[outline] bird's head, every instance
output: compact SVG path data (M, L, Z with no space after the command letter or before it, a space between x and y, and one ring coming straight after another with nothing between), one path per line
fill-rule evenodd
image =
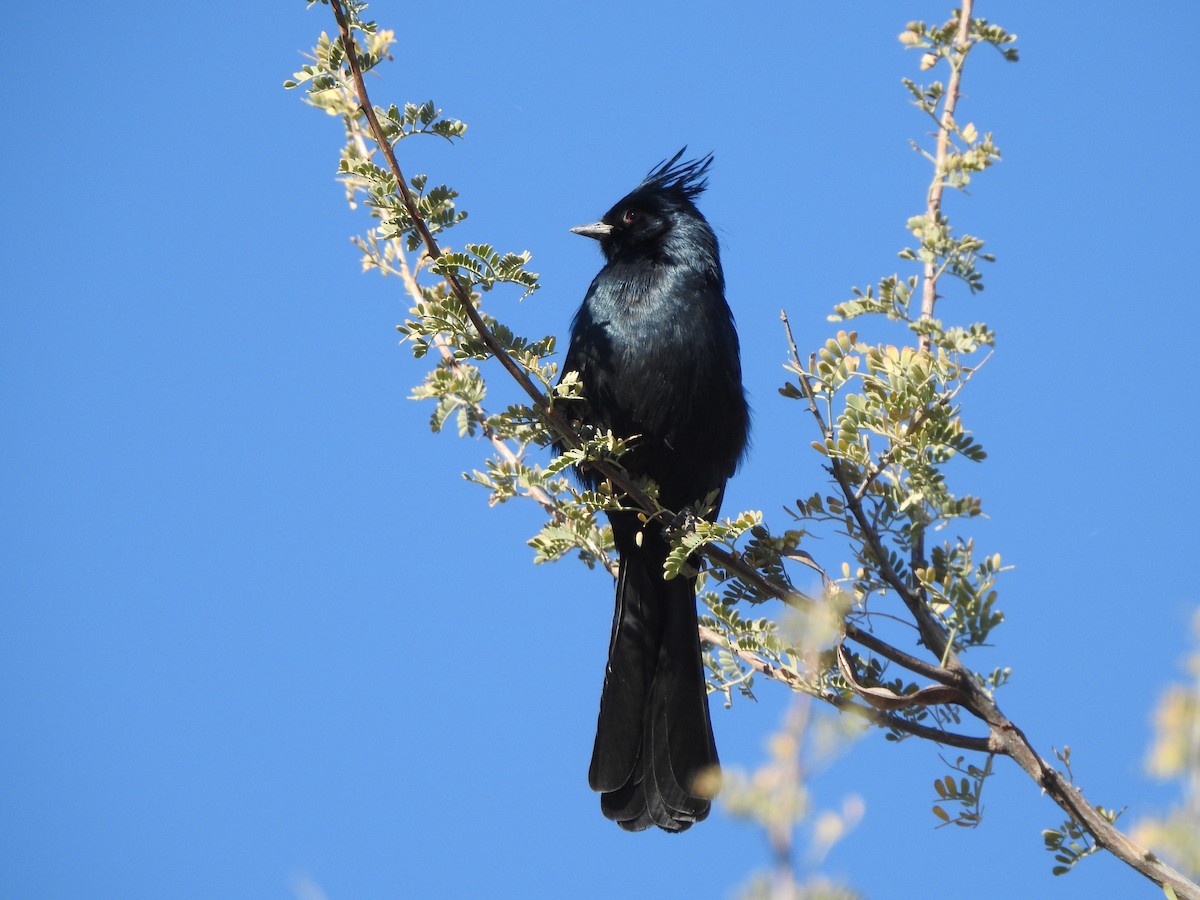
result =
M669 159L659 164L646 177L641 184L618 202L596 223L575 227L570 231L598 240L607 259L611 260L625 253L656 255L665 251L671 235L679 229L692 230L698 225L711 236L711 230L693 202L707 187L706 173L712 162L712 153L698 159L680 163L685 147Z

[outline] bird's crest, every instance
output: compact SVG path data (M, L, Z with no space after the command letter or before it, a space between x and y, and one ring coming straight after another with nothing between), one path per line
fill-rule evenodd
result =
M679 192L689 200L693 200L707 188L706 174L713 160L712 152L699 159L678 163L687 149L686 145L671 158L662 162L646 176L638 190L649 188L665 192Z

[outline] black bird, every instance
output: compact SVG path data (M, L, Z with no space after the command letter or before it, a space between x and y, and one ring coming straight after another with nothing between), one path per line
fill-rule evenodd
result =
M742 385L738 337L727 301L716 236L693 202L705 190L712 157L680 163L685 148L658 166L598 222L571 231L598 240L606 260L575 316L563 372L578 372L584 398L566 404L567 415L582 423L635 441L621 462L632 475L648 477L658 484L661 506L676 513L716 492L709 515L715 517L727 479L733 474L747 444L749 415ZM669 548L657 522L642 523L632 510L608 513L620 561L612 635L589 778L591 787L601 793L602 812L627 830L643 830L653 825L674 833L707 817L717 778L700 787L696 779L718 766L698 636L694 576L664 580L663 567ZM584 466L578 474L591 487L602 479Z

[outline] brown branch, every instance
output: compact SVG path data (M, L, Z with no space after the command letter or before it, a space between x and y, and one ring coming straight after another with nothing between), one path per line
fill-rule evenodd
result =
M915 619L922 641L935 657L943 661L946 669L963 673L964 669L949 644L945 631L930 611L924 599L891 565L882 538L867 515L861 501L856 498L853 486L840 460L830 457L830 470L840 488L881 577L899 596Z
M1055 803L1091 834L1098 846L1102 847L1146 877L1160 885L1170 885L1181 900L1200 900L1200 886L1161 860L1149 849L1138 844L1097 811L1069 779L1051 766L1034 750L1025 734L1005 716L988 696L980 691L987 702L975 701L977 714L982 714L989 727L991 740L998 748L998 752L1011 757L1045 792Z
M959 96L963 64L970 46L970 27L973 11L973 0L962 0L955 45L957 57L949 59L951 70L938 131L935 158L935 173L928 192L926 213L927 227L933 228L940 214L945 180L951 132L954 127L954 114ZM938 273L934 259L925 263L921 313L920 320L929 320L933 318L937 297ZM921 334L918 347L927 352L933 348L930 334Z
M1200 887L1125 835L1087 802L1081 791L1043 759L1032 747L1024 733L1002 713L989 692L969 674L948 644L944 631L928 609L921 592L907 583L888 563L882 538L861 505L867 480L855 488L840 460L831 457L829 467L846 501L866 547L875 560L880 576L902 599L916 621L924 644L946 664L926 673L929 677L957 687L965 699L964 708L987 723L990 735L983 741L986 752L1009 756L1078 824L1089 832L1098 845L1160 885L1170 884L1179 898L1200 900ZM950 138L961 85L963 61L969 48L973 0L963 0L955 42L958 57L950 59L951 73L938 132L934 178L928 191L926 214L931 227L940 215ZM785 314L783 319L808 406L824 439L831 438L831 425L822 417L810 379L805 374ZM934 261L925 264L921 319L933 319L939 273ZM848 630L846 635L884 656L891 646L874 647ZM933 348L930 335L920 335L919 347L927 352ZM924 556L920 541L914 544L914 566ZM913 671L920 671L910 660L900 663Z
M330 0L338 24L343 46L354 83L360 109L367 121L373 139L383 153L400 193L402 201L429 258L436 261L443 254L423 218L400 168L391 144L386 138L368 96L349 23L339 0ZM485 345L524 390L538 409L549 416L554 415L548 400L517 362L508 354L483 321L467 289L451 272L444 277ZM564 437L573 436L563 422Z
M999 753L990 737L978 737L960 734L926 726L882 712L835 694L822 694L819 698L840 710L845 711L865 719L880 727L891 728L918 738L943 745L980 753Z
M481 405L474 404L477 417L480 421L483 434L487 437L497 453L505 462L515 466L523 463L523 455L517 452L486 423L485 411ZM404 255L397 253L400 268L398 273L405 288L418 308L423 308L425 301L415 277L414 268L419 268L421 264L419 257L415 267L410 267ZM556 499L536 485L531 485L526 488L529 495L549 514L558 520L563 518ZM460 366L445 335L439 334L434 337L433 343L446 365L454 371L458 371Z
M841 461L830 454L828 470L837 483L857 526L865 546L872 556L881 577L900 597L916 621L922 640L938 659L955 663L946 668L961 670L961 665L948 645L945 633L929 611L924 600L891 566L881 537L868 516ZM830 430L816 404L816 396L809 376L798 365L800 385L823 437L829 438Z
M945 633L923 601L887 562L882 539L855 496L854 490L838 460L830 458L830 470L838 484L856 521L865 544L875 559L880 575L905 603L916 621L924 643L939 658L945 658L945 667L926 667L925 675L958 688L965 697L964 708L988 724L990 737L979 740L986 752L1009 756L1069 815L1092 835L1097 844L1158 884L1170 884L1181 899L1200 900L1200 887L1160 860L1149 850L1137 844L1105 818L1083 797L1082 792L1034 751L1024 733L1002 713L988 691L973 678L947 643ZM873 646L863 637L871 637L847 624L847 636L894 660L891 645ZM801 385L822 430L826 427L815 404L815 396L806 375L800 374ZM919 660L910 658L899 663L914 671L920 671ZM845 698L821 697L841 709ZM934 741L934 736L907 729L911 733Z
M951 71L938 130L934 164L934 176L927 194L926 227L933 230L940 215L946 175L946 166L950 143L950 134L954 126L954 114L960 93L961 76L967 54L970 49L970 25L972 20L973 0L962 0L962 9L957 11L959 18L953 53L947 58ZM937 285L941 273L932 258L924 264L923 292L920 319L925 322L933 318L937 297ZM918 527L914 532L911 554L911 564L914 569L925 564L924 541L924 527ZM932 350L932 336L927 332L919 336L918 347L927 353ZM919 602L923 605L925 600L923 589L918 589Z
M875 560L880 574L890 587L897 592L914 617L923 641L940 660L948 658L944 631L929 612L924 600L891 566L881 537L866 514L859 491L854 488L840 460L828 455L830 465L828 469L840 487L866 545ZM832 427L825 420L818 406L810 375L805 372L786 312L781 310L781 318L798 375L801 390L823 438L828 442L832 440ZM936 674L924 673L947 684L956 684L962 676L938 665ZM910 663L896 660L914 671L918 671ZM856 636L860 643L867 643Z
M958 686L960 679L958 674L950 670L934 664L928 663L896 648L847 621L844 625L844 633L846 637L866 647L875 653L892 661L914 673L946 685Z
M733 648L726 638L714 630L701 626L699 632L701 641L723 648L734 655L757 673L786 685L793 690L809 694L843 711L856 715L880 727L889 728L940 744L978 752L1003 752L993 747L991 738L963 735L919 724L872 708L832 692L816 690L795 671L777 666L748 651Z
M370 101L355 50L356 46L349 24L339 0L330 0L338 25L360 108L366 120L373 139L383 153L389 170L397 184L403 204L430 259L438 259L442 252L414 200L390 142L386 139ZM577 450L584 444L572 427L554 408L552 403L533 382L521 366L512 358L483 321L468 291L454 274L445 273L445 280L464 310L479 338L524 391L564 445ZM621 469L600 460L587 460L586 464L615 485L635 504L648 514L660 514L663 510Z
M367 92L349 23L339 0L329 0L336 18L360 109L366 120L373 139L382 152L400 193L402 201L429 258L435 260L441 256L441 249L430 231L414 200L390 142L385 137ZM564 445L578 450L583 443L572 427L554 408L552 403L533 382L521 366L512 358L486 325L467 290L455 275L446 272L445 280L464 310L479 338L524 391ZM632 501L647 513L656 514L661 510L624 471L601 460L588 460L587 464L619 488Z
M742 581L769 596L776 598L797 609L806 609L817 603L815 599L789 585L773 580L737 556L715 545L707 545L698 550L711 562L735 573Z

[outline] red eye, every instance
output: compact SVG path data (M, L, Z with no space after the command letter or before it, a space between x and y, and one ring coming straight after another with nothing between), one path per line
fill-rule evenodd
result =
M634 222L637 217L636 211L631 210L626 210L623 214L622 218L625 223L630 223Z

